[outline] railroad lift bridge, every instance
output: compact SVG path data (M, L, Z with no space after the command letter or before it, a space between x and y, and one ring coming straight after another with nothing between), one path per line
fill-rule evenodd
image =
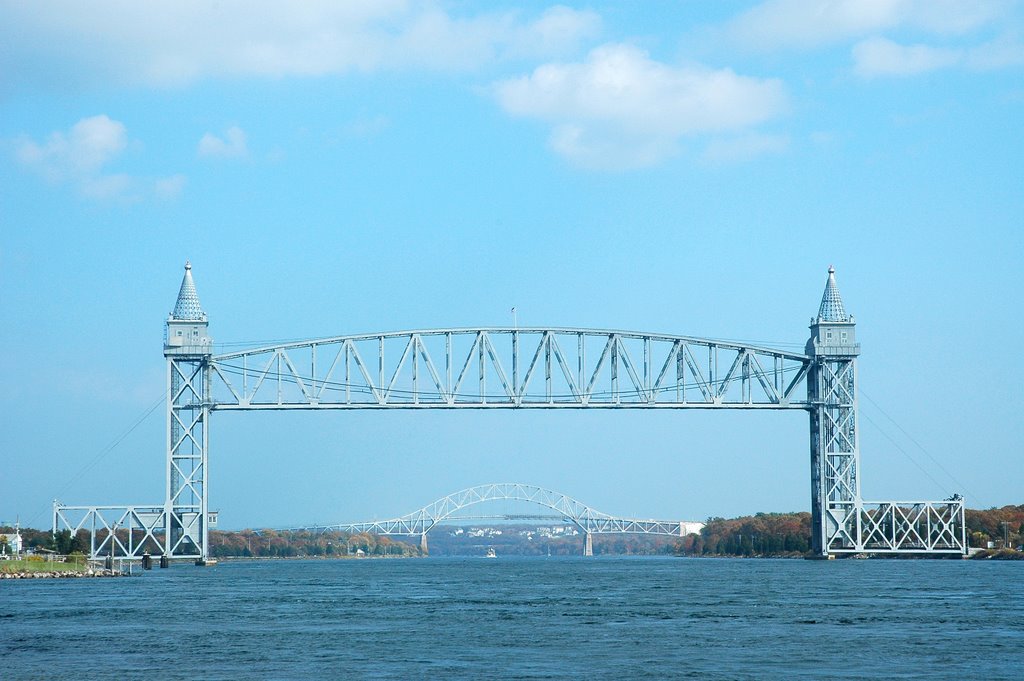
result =
M959 494L943 501L869 501L862 499L857 387L857 344L854 317L846 312L830 266L821 303L803 353L685 335L554 327L449 328L327 337L216 354L188 262L176 303L166 322L166 486L163 504L72 506L54 501L52 530L89 530L91 555L139 559L145 554L161 557L161 566L180 558L204 564L209 557L209 529L217 520L209 508L210 419L214 412L279 410L548 409L686 409L803 410L809 415L812 556L823 558L862 553L966 554L964 503Z

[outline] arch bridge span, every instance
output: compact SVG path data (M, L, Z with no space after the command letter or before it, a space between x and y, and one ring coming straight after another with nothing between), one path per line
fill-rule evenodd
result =
M801 353L741 343L685 336L626 331L555 327L438 329L342 336L265 346L210 356L212 410L297 409L630 407L635 408L809 408L797 389L802 385L812 358Z
M506 500L532 503L553 510L566 521L578 527L584 533L584 556L593 555L592 534L628 533L682 536L700 531L704 523L688 521L649 520L615 517L592 508L582 502L567 495L542 487L520 483L492 483L464 489L445 496L411 513L394 519L320 526L304 529L333 530L391 535L419 536L421 548L427 554L427 533L436 525L455 516L460 510L485 502Z

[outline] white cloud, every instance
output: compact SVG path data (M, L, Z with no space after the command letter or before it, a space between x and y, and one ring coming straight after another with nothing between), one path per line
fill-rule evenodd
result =
M19 143L16 152L20 161L53 181L63 181L69 179L89 177L99 172L104 165L123 152L128 142L125 126L104 114L80 120L67 132L53 132L44 144L38 144L29 139L22 139Z
M457 17L436 2L311 0L300 4L222 0L217 3L196 0L154 4L125 0L99 3L7 3L0 26L0 42L6 46L0 57L0 71L26 82L95 82L170 86L186 84L206 77L245 76L310 76L391 69L456 71L473 70L498 60L551 57L564 54L600 33L600 18L596 13L555 6L530 19L517 12L496 12Z
M655 135L638 135L610 126L591 125L583 126L567 123L554 127L548 143L555 152L579 167L598 170L628 170L652 166L677 153L676 140Z
M105 200L119 198L137 198L129 196L129 191L133 188L134 180L127 174L120 173L114 174L89 176L81 178L78 182L78 188L81 195L87 198L98 200Z
M27 137L20 138L15 145L15 156L25 167L56 184L69 184L83 197L95 200L123 199L136 200L151 193L164 198L176 196L184 186L184 175L151 182L123 173L109 172L109 166L116 162L129 145L129 137L124 124L102 114L77 121L68 131L55 131L48 136L45 142L38 143Z
M182 192L188 179L182 174L177 174L165 178L161 178L154 181L154 192L158 199L170 199L177 198Z
M970 68L981 71L998 69L1024 65L1024 45L1016 35L1006 34L990 42L969 50L965 59L965 64Z
M780 153L788 149L790 142L789 136L783 135L769 135L750 133L738 137L715 139L709 143L703 154L703 160L717 164L734 163L749 160L758 156L771 153Z
M806 49L863 37L898 28L912 28L940 34L963 34L988 24L1004 14L1010 3L1004 0L836 0L768 0L741 14L726 25L725 31L734 43L757 49Z
M197 152L200 157L213 158L241 158L248 155L247 140L245 132L237 126L232 126L226 130L223 138L207 133L200 139Z
M873 38L859 43L853 47L854 69L857 74L863 77L914 75L952 66L963 60L963 50L937 48L924 45L901 45L884 38Z
M622 44L609 44L593 50L583 62L545 64L528 76L502 81L494 85L494 93L501 106L511 115L541 119L554 125L550 143L556 152L584 167L625 168L651 165L675 153L679 138L687 135L741 131L781 114L788 103L781 81L740 76L728 69L713 70L699 65L673 66L653 60L639 48Z
M984 71L1024 65L1024 46L1010 37L1003 37L994 41L970 48L944 48L920 44L912 45L902 45L884 38L874 38L862 41L853 47L854 72L865 78L907 76L915 75L945 68L962 67L978 71Z

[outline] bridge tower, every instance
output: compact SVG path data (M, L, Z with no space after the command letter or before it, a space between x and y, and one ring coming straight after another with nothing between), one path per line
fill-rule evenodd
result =
M812 555L828 558L836 549L863 550L863 535L861 529L860 455L857 410L857 359L861 346L856 342L854 316L846 314L835 278L835 269L829 266L827 280L817 316L810 323L810 338L806 345L806 353L810 358L807 383L810 424L812 527Z
M810 414L812 549L817 558L857 552L967 554L963 499L958 494L941 501L864 501L861 495L857 391L857 345L854 318L846 312L831 268L804 353L688 336L574 328L447 328L309 339L215 355L188 262L176 303L166 322L164 353L167 365L166 493L163 505L70 506L54 501L53 531L90 529L92 557L117 553L132 560L158 549L162 565L184 557L205 565L208 555L208 530L216 518L208 509L209 417L215 411L413 409L756 409L805 410ZM419 535L426 550L426 531L452 508L500 497L541 503L561 512L584 531L584 552L593 553L593 533L637 531L676 534L681 524L617 518L597 513L572 499L538 488L503 483L464 490L421 510L419 515L360 525L385 534ZM402 358L385 374L385 348ZM796 397L801 382L806 382L807 400ZM520 358L533 357L524 373L520 373ZM587 359L587 344L604 350ZM493 370L501 388L484 380ZM553 378L568 387L553 391ZM470 387L477 369L480 388Z
M203 312L192 276L190 263L186 261L184 275L174 308L167 320L164 353L167 363L167 393L166 493L164 507L164 558L181 557L195 558L197 564L206 564L208 542L208 499L207 476L210 399L209 392L212 342L208 335L208 316Z

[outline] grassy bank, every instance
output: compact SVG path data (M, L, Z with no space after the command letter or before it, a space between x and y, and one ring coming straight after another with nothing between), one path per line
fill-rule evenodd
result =
M0 573L6 573L10 574L19 573L75 572L87 572L88 566L83 556L78 561L56 562L33 560L8 560L0 561Z

